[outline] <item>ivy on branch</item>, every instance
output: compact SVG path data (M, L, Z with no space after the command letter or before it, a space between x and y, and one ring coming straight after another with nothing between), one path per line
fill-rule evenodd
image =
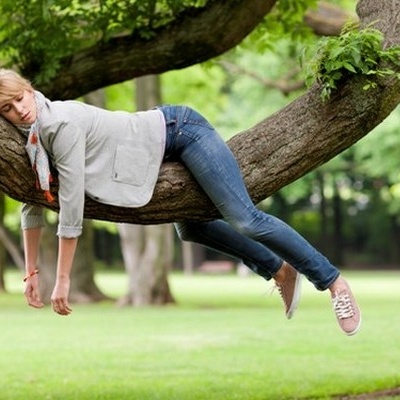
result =
M321 84L321 97L323 101L327 101L330 97L333 91L337 89L338 85L353 75L360 74L367 77L367 81L363 88L366 90L376 87L376 78L395 75L400 79L400 75L395 68L400 66L400 47L383 48L384 37L380 31L370 26L359 30L359 25L351 24L346 24L339 37L333 37L325 38L319 41L317 46L312 53L312 58L307 62L306 69L306 83L308 87L315 82ZM304 58L310 58L309 51L305 53Z

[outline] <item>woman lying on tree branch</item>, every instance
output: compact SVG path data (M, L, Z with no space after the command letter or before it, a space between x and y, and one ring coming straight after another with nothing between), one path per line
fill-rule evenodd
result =
M103 204L125 207L142 207L150 201L158 176L161 163L167 160L177 160L187 167L224 218L207 222L187 222L174 224L181 239L195 242L239 259L253 271L267 280L274 279L282 297L287 318L291 318L299 302L301 275L305 275L319 291L329 289L335 314L340 327L348 336L358 332L361 321L360 312L349 286L336 267L294 230L282 221L257 209L249 196L236 160L228 147L207 120L189 107L164 105L145 112L132 113L121 111L113 112L75 101L50 101L32 87L31 83L12 70L2 69L0 73L0 115L27 135L26 149L37 176L38 184L49 202L53 201L50 191L51 176L49 162L57 169L59 182L59 203L60 207L58 231L59 243L56 281L51 300L54 311L62 316L72 313L68 300L71 270L78 240L82 227L85 194ZM29 305L39 308L44 305L39 296L39 276L37 271L40 235L43 224L42 208L25 204L22 209L21 222L23 232L26 272L24 292Z

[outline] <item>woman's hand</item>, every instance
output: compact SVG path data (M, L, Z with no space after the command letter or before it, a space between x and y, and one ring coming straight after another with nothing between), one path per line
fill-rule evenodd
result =
M68 298L70 285L70 280L66 278L62 280L57 280L56 284L53 291L51 298L51 303L54 311L60 315L64 315L65 316L71 314L72 310L69 306L68 302Z
M30 277L25 281L24 294L26 298L29 305L35 308L40 308L44 307L44 303L41 301L39 291L39 281L37 273L36 275Z

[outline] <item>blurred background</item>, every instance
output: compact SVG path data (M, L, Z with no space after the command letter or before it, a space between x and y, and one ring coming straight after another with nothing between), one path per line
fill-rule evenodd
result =
M260 203L259 207L287 222L343 269L400 269L400 222L399 218L400 200L399 135L400 109L396 109L390 117L358 143L329 162ZM280 109L304 92L306 88L301 62L305 47L317 41L317 36L307 24L289 36L277 31L271 35L263 25L235 49L216 59L181 70L143 77L89 93L80 100L113 110L135 111L148 108L160 103L185 104L199 110L217 129L226 140L238 133L251 127L262 119ZM188 275L199 272L210 273L236 273L245 275L249 273L238 261L193 244L182 243L178 240L172 225L148 226L123 225L96 221L85 221L84 233L81 239L75 265L71 298L77 302L97 301L108 297L95 285L94 274L99 271L119 271L127 273L128 293L118 301L123 305L163 304L175 301L167 283L169 271L178 271ZM0 198L0 291L7 291L6 270L24 270L19 219L20 204L2 194ZM44 233L41 262L43 297L48 300L52 287L57 247L55 234L57 215L49 211L47 215L48 225ZM328 2L349 19L355 15L355 1L338 1Z

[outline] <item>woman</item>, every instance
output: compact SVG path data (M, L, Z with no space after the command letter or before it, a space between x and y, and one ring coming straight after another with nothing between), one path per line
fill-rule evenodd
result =
M302 237L282 221L257 209L253 204L246 190L237 162L229 149L210 124L194 110L181 106L163 106L144 112L133 113L108 111L75 101L50 101L32 87L31 83L12 70L2 69L0 73L0 115L27 134L27 152L37 173L40 186L51 202L48 156L58 173L60 209L58 231L59 241L56 282L51 298L54 311L63 316L72 312L68 302L71 269L79 235L81 235L85 194L104 204L128 207L140 207L150 201L162 161L179 160L188 168L224 218L208 222L192 222L175 224L181 239L193 241L240 259L255 272L266 279L274 279L284 301L286 317L291 318L299 300L300 288L300 274L304 274L318 290L330 290L335 314L340 327L348 336L358 332L361 321L360 312L350 288L337 269ZM41 208L24 204L21 219L24 243L26 272L24 293L30 306L43 307L38 290L38 253L40 234L43 224Z

